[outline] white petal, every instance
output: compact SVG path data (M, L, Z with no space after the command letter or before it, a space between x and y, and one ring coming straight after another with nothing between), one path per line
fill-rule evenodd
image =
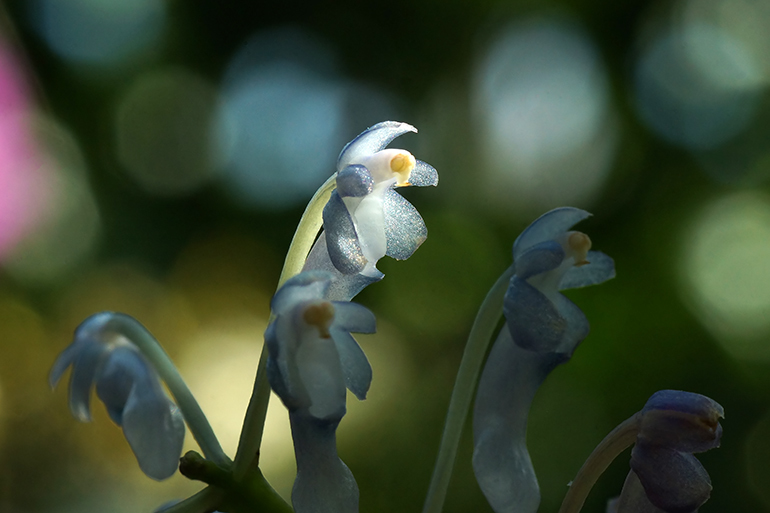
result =
M344 147L339 156L336 170L340 171L351 164L358 163L364 157L375 153L385 148L392 140L401 135L408 132L417 132L416 128L406 123L391 121L386 121L377 124L369 128L360 134Z

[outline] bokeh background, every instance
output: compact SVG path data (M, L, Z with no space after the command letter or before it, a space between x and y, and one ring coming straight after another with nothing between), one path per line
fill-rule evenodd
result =
M340 453L360 482L362 512L420 510L428 484L454 377L476 308L495 279L509 265L514 237L538 214L562 204L585 208L596 215L581 225L599 248L616 259L618 278L604 285L569 293L591 320L592 332L570 363L554 372L536 397L528 438L544 496L540 512L556 512L567 485L596 442L661 388L704 392L725 406L723 448L700 456L715 483L712 498L701 511L770 512L770 81L770 0L560 1L473 0L311 1L16 0L0 6L0 513L143 512L202 488L178 475L159 484L142 475L122 434L96 402L93 423L79 424L67 412L65 384L51 392L46 373L82 318L101 310L121 310L141 320L164 344L200 401L229 455L234 453L257 362L271 294L303 205L332 171L341 146L368 126L385 119L409 122L421 130L396 142L440 170L439 187L402 191L424 215L431 236L408 262L381 261L386 278L357 297L378 316L378 334L360 338L376 372L368 401L353 400L339 431ZM264 473L288 497L293 477L293 456L286 415L278 401L272 401L262 456ZM472 477L470 436L464 437L445 512L490 511ZM629 465L625 454L598 484L584 511L603 512L606 499L618 493Z

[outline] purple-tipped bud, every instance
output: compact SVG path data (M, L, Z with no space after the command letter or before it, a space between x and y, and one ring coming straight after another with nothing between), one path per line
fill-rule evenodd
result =
M671 390L664 390L653 395L642 410L637 441L632 453L631 467L639 479L650 502L667 513L689 513L695 511L708 500L712 488L708 473L692 453L705 451L719 446L722 430L719 419L723 417L723 407L707 397L698 394Z

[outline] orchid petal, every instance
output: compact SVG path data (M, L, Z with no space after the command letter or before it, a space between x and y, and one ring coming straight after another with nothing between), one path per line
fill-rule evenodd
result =
M566 272L560 283L559 290L564 290L576 288L580 288L601 283L615 277L615 268L613 259L602 252L594 251L589 251L586 257L588 264L579 266L574 266Z
M323 211L324 229L329 256L335 267L343 274L355 274L363 270L367 262L353 220L347 207L337 192L333 191L328 202Z
M521 279L527 279L535 275L541 274L556 269L561 265L565 258L565 253L561 244L553 240L546 240L528 248L514 261L515 271L516 275Z
M504 311L508 327L515 343L522 348L538 352L551 352L556 350L559 346L567 329L567 323L556 307L545 295L525 281L514 276L504 299Z
M138 380L129 395L123 414L123 428L124 434L136 457L140 467L145 474L154 479L161 480L168 478L176 471L184 440L185 431L184 420L176 405L167 398L157 382Z
M374 333L376 330L376 319L373 313L367 308L360 304L342 301L332 301L335 309L335 316L334 327L350 332L359 333Z
M334 341L328 338L312 337L304 337L297 350L295 359L298 370L298 376L308 395L310 403L308 411L311 415L319 419L341 419L345 412L345 383L339 354Z
M555 238L568 230L580 221L585 219L591 216L591 214L583 210L571 207L562 207L550 211L542 215L527 227L519 236L514 243L513 249L514 261L528 248L538 243Z
M149 365L137 351L129 346L116 347L107 357L96 381L96 387L97 395L104 404L112 420L118 425L122 425L122 416L130 393L137 379L150 380L154 374Z
M346 387L360 400L365 400L372 378L372 369L365 354L355 339L348 331L331 328L331 335L335 343L339 357Z
M271 309L277 314L282 313L298 302L306 301L312 299L323 297L329 287L329 283L333 276L330 272L322 270L314 270L301 273L287 280L275 294L272 299L271 304Z
M678 451L667 447L637 442L632 451L631 467L638 477L644 488L651 503L663 510L683 513L694 512L704 503L708 500L712 488L710 479L707 472L698 460L691 454Z
M350 165L338 172L336 179L336 190L341 197L363 197L372 192L374 187L374 180L365 166L356 164L357 165Z
M643 407L639 430L639 438L650 443L661 445L680 451L692 453L707 451L720 445L722 430L719 420L724 416L724 410L717 402L703 395L675 390L662 390L654 394Z
M90 341L81 345L81 350L73 361L69 387L69 402L70 410L74 417L83 423L91 420L90 403L91 389L103 356L108 349L105 345L96 341Z
M423 161L417 160L414 168L411 172L409 179L409 185L416 186L437 186L439 178L438 173L435 168Z
M404 260L410 257L427 238L427 228L421 216L415 207L399 194L392 190L388 190L385 195L383 209L385 221L385 232L387 243L386 255L399 260Z
M337 168L338 172L350 165L359 163L362 158L373 154L385 148L395 138L408 132L417 132L416 128L406 123L391 121L386 121L377 124L364 131L345 146L338 157Z

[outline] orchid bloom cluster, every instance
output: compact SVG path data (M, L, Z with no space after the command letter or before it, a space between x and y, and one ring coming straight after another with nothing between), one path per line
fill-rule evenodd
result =
M224 454L206 418L170 359L149 332L136 320L122 313L104 312L91 316L76 329L73 341L56 360L49 376L52 388L70 367L70 410L79 421L90 421L90 397L93 387L115 423L121 427L144 473L160 481L176 472L209 485L196 495L157 510L172 513L201 513L209 511L252 511L314 513L358 513L359 490L353 473L338 456L336 430L346 413L346 390L364 401L373 378L372 366L352 334L375 332L375 316L369 309L351 301L363 288L384 278L376 264L385 256L405 261L427 239L427 228L417 209L396 191L400 187L438 185L437 171L405 150L386 148L396 137L417 130L409 124L387 121L367 129L342 149L334 176L316 192L297 229L271 309L265 344L237 453L232 459ZM442 509L461 433L473 399L473 468L478 484L495 513L536 513L541 493L526 443L528 413L538 388L554 368L569 361L590 330L586 315L560 291L602 283L616 276L613 259L591 248L591 238L571 228L591 215L583 210L564 206L544 214L523 231L513 244L513 264L491 289L470 332L453 395L434 473L423 511L437 513ZM560 513L577 513L595 481L622 449L634 444L629 475L619 497L609 503L608 511L620 513L694 512L710 497L710 477L693 455L720 445L722 407L709 398L688 392L664 391L654 394L643 409L610 433L587 459L565 497ZM259 446L271 388L285 405L290 420L297 470L289 506L266 481L259 468ZM192 451L180 457L186 422L204 456ZM496 334L502 316L506 322Z

